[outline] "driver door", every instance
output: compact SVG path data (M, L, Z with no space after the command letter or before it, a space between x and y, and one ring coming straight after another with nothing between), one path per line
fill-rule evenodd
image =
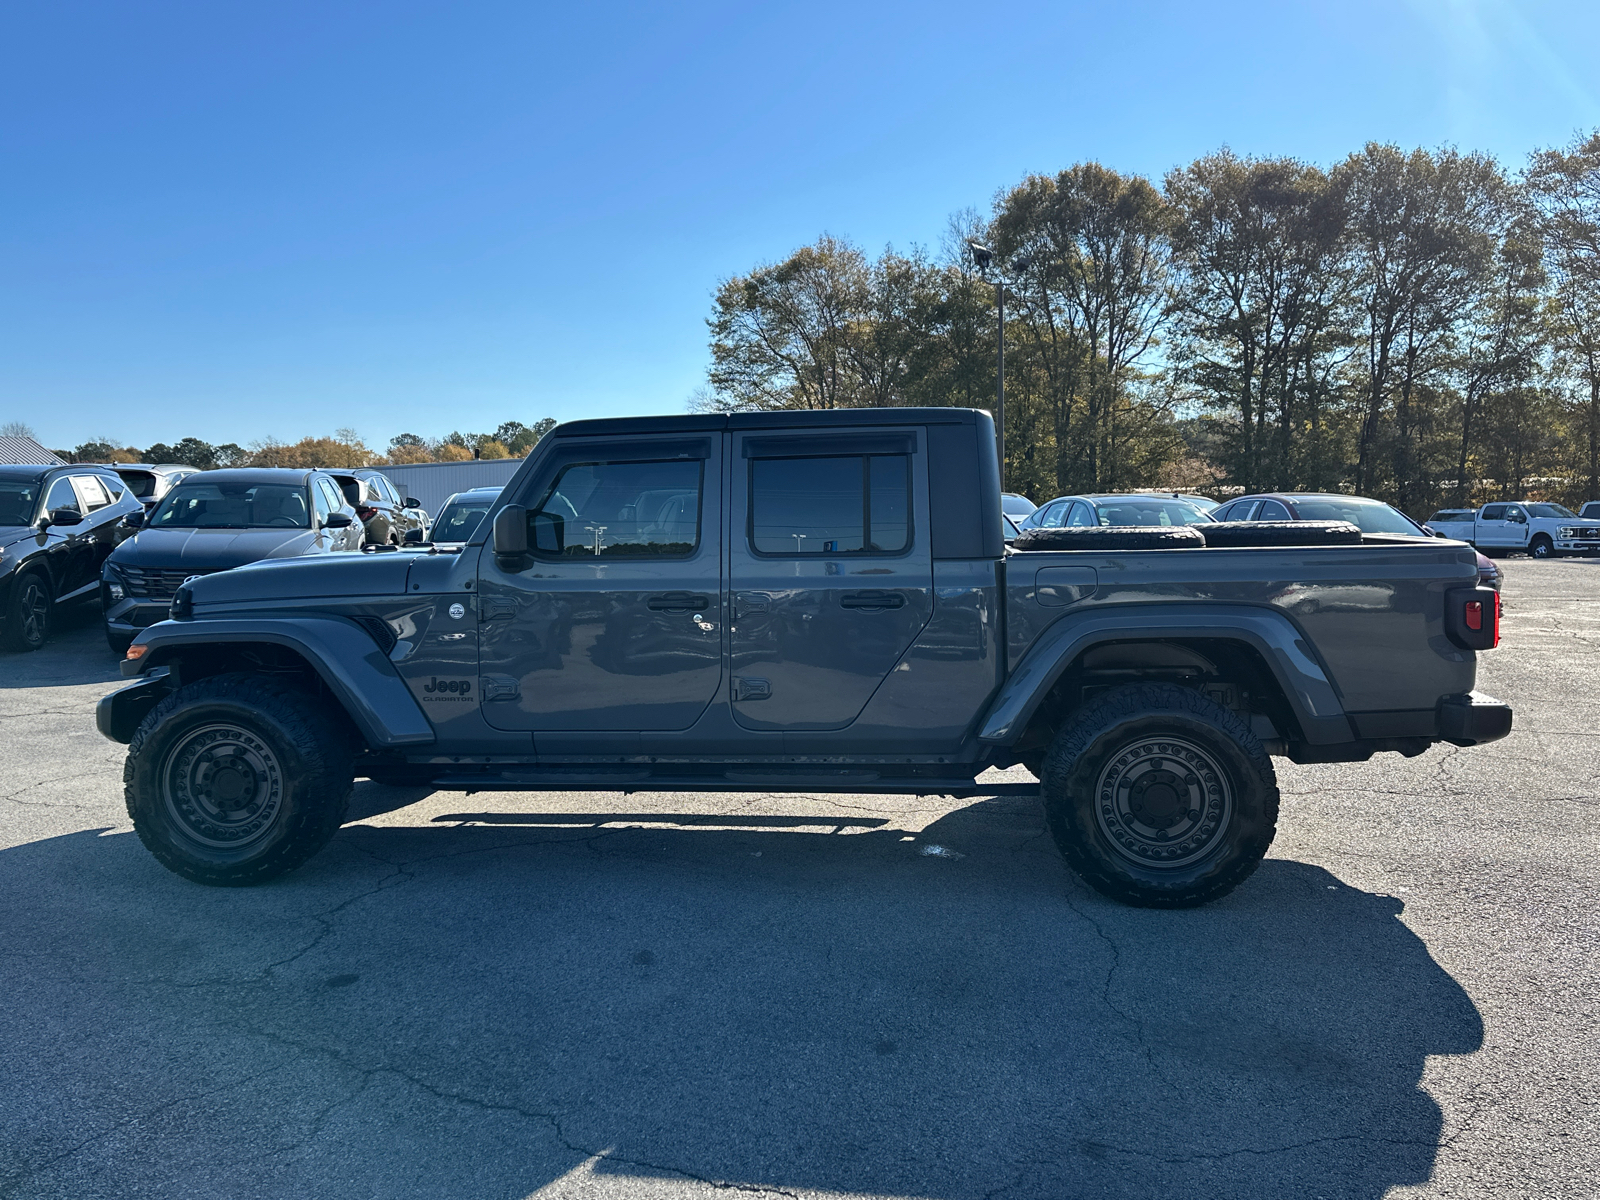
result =
M485 721L499 729L556 733L679 731L689 728L721 693L723 663L722 433L614 439L575 439L553 454L514 502L527 508L529 553L522 562L505 562L486 549L480 567L480 693Z

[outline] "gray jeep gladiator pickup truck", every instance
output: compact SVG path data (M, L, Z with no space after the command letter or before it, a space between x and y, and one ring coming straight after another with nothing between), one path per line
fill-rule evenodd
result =
M979 410L908 408L586 420L561 426L539 444L465 546L295 559L193 578L176 593L170 618L140 633L122 667L139 680L100 702L99 729L128 747L125 798L139 837L165 866L215 886L259 883L301 865L339 830L355 777L460 790L778 791L987 795L978 773L1022 763L1038 777L1049 826L1068 863L1101 893L1136 905L1187 907L1224 894L1252 872L1273 839L1279 805L1271 754L1301 762L1362 761L1383 750L1415 755L1441 739L1465 747L1506 735L1511 709L1474 691L1475 652L1498 641L1498 596L1478 585L1474 551L1460 543L1365 536L1352 526L1309 523L1040 530L1004 546L992 421Z

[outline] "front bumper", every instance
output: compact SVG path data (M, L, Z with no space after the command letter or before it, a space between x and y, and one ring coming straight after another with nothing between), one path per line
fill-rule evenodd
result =
M1483 693L1470 693L1441 697L1437 709L1437 725L1440 738L1457 746L1470 747L1501 739L1510 733L1513 721L1513 711L1509 705Z
M102 581L102 609L107 629L123 636L132 636L151 625L170 617L171 600L159 598L127 597L118 601L111 601L107 584Z

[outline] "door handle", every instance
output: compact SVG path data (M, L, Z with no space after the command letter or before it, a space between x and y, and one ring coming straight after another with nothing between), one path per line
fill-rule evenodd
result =
M649 597L647 601L647 607L650 611L675 613L680 612L702 612L711 605L707 596L682 592L673 592Z
M849 609L873 610L894 609L903 607L907 601L902 593L876 590L868 590L859 592L847 593L841 596L840 602L842 607Z

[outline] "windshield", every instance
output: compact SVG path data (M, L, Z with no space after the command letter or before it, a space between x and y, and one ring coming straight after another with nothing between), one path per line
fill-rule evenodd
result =
M1530 515L1537 518L1574 518L1578 515L1562 505L1553 503L1536 503L1526 506Z
M1214 518L1196 506L1182 500L1137 496L1109 498L1095 501L1100 524L1116 526L1176 526L1210 523Z
M434 542L465 542L472 536L493 501L489 499L477 500L454 500L447 504L433 525L431 535Z
M20 527L29 525L33 522L39 491L39 483L36 479L22 482L10 481L0 481L0 527L9 526Z
M305 490L301 485L241 482L182 483L169 493L149 520L148 526L158 528L242 528L256 527L310 528L309 513Z
M1359 497L1333 496L1312 496L1308 497L1291 497L1302 520L1328 521L1345 521L1356 525L1364 533L1377 534L1381 533L1414 536L1427 536L1426 532L1398 510L1383 502Z

